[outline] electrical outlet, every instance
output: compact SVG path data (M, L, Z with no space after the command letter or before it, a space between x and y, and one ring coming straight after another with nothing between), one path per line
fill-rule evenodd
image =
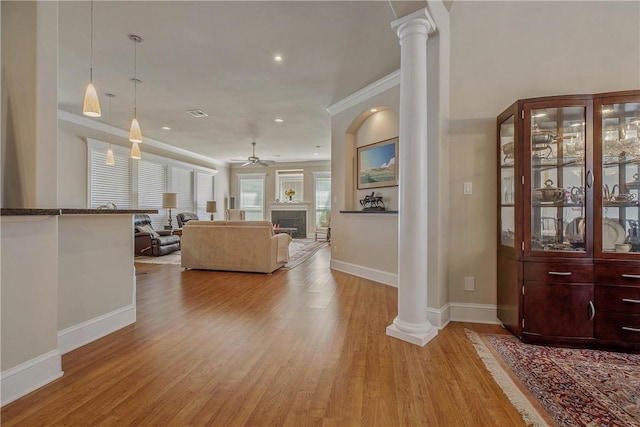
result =
M468 291L472 292L475 291L475 278L471 276L465 276L464 279L464 291Z

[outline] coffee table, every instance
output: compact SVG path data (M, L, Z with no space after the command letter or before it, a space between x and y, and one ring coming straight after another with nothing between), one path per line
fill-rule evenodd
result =
M278 228L274 228L274 230L275 234L279 234L284 233L289 234L293 239L293 234L297 232L297 228L293 228L282 227Z

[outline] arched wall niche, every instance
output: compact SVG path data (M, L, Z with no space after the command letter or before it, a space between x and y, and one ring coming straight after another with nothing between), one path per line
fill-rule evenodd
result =
M357 148L397 137L399 129L399 116L396 111L388 107L380 106L374 112L369 109L364 111L355 118L347 129L345 140L345 158L352 160L345 162L345 177L351 177L346 180L347 208L357 210L361 209L359 202L366 194L373 192L378 196L382 196L387 210L398 210L398 187L385 187L357 190Z

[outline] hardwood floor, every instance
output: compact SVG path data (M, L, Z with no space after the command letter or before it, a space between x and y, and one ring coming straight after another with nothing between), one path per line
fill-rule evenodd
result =
M499 326L451 323L423 348L384 335L397 312L397 289L328 269L330 253L328 247L292 271L278 271L271 275L180 270L178 265L137 264L138 322L63 356L64 377L2 408L2 426L66 425L71 426L157 425L162 426L278 426L521 426L525 424L486 370L464 332L464 327L481 332L504 332Z

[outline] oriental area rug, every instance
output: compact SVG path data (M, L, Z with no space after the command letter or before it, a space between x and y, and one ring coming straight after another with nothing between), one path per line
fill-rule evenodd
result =
M512 335L481 335L467 329L467 334L485 365L511 402L521 414L525 422L535 426L621 426L640 427L640 354L630 354L595 350L548 347L525 344Z
M311 239L294 239L289 246L290 261L281 268L286 269L293 269L308 259L320 249L328 245L328 242L309 240ZM157 264L175 264L179 265L181 262L181 251L177 251L170 254L158 257L148 256L139 256L135 257L134 262Z

